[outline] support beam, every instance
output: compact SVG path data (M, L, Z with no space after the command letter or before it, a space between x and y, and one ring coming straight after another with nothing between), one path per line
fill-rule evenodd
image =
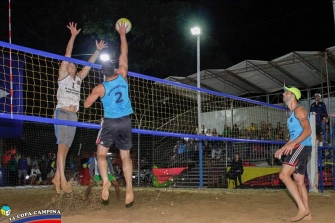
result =
M328 63L334 68L335 68L335 57L333 53L327 50L326 52L323 52L328 55L327 60ZM323 55L324 57L327 55Z
M297 78L293 75L281 67L276 64L275 62L271 61L268 63L274 68L281 72L281 73L285 75L299 84L299 85L305 87L303 88L308 88L309 86L299 79Z
M315 71L316 74L320 76L318 77L321 77L322 82L326 82L327 80L327 78L315 67L311 64L298 54L295 52L293 52L293 56L296 57L307 66L314 71Z
M246 80L236 74L229 70L224 70L224 72L225 72L233 77L246 84L256 89L264 94L268 94L269 92L265 90L254 84L253 83Z
M258 71L262 74L276 83L281 87L283 86L283 82L277 79L262 69L258 66L249 61L247 61L247 64L249 64L254 67L255 67L257 71Z

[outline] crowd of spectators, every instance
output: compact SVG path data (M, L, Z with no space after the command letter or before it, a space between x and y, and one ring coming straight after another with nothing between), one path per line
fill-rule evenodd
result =
M5 182L4 180L6 186L34 185L39 184L50 184L50 181L53 176L56 169L56 154L49 153L47 158L44 154L39 159L35 156L26 157L23 153L19 155L15 153L10 155L10 159L3 161L3 165L5 170L4 174Z

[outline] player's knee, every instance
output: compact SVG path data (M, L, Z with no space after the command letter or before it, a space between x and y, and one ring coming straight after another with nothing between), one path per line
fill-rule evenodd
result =
M97 158L100 159L101 158L102 159L106 159L107 154L102 152L98 152L97 154Z
M288 173L284 172L280 172L279 175L280 180L284 182L289 178L291 177Z
M130 158L130 151L128 150L120 150L120 156L123 162L123 160L131 159Z

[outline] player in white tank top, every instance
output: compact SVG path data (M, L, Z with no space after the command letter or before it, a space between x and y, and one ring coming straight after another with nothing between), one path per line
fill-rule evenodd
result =
M81 86L81 82L82 82L80 77L75 75L73 80L72 75L68 75L68 76L61 80L58 80L58 84L57 99L58 102L56 108L59 108L70 107L71 105L76 107L76 111L78 111L79 107L80 96Z
M67 61L62 61L59 71L57 98L57 104L55 113L57 118L57 114L62 114L62 119L67 119L69 116L72 121L76 116L75 112L77 112L79 108L80 94L81 82L86 77L89 72L90 68L89 66L85 66L81 71L77 72L77 68L74 64ZM76 128L71 126L55 125L58 146L57 161L57 169L52 181L55 186L58 195L60 192L60 186L67 193L72 193L71 189L68 185L64 173L66 156L72 143L75 133ZM65 56L67 57L71 57L74 41L80 30L76 28L77 24L72 22L71 21L67 27L71 30L71 37L67 46ZM94 63L98 57L101 50L108 47L102 39L100 42L96 41L96 49L95 51L89 60L89 62Z

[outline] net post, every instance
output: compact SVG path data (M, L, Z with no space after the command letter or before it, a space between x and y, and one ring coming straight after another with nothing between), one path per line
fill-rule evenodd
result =
M318 157L318 147L316 138L315 119L315 114L316 113L312 112L310 114L310 124L312 132L311 136L312 140L312 151L310 159L308 162L307 169L308 173L308 180L309 180L308 184L310 185L310 192L318 192L318 188L315 186L318 185L318 174L317 167ZM322 171L322 166L321 168L321 173Z
M199 187L202 188L203 188L203 170L202 144L201 140L199 140ZM200 79L200 35L201 34L197 35L197 88L201 88ZM199 91L197 91L197 101L198 119L198 131L202 132L201 131L201 92Z

